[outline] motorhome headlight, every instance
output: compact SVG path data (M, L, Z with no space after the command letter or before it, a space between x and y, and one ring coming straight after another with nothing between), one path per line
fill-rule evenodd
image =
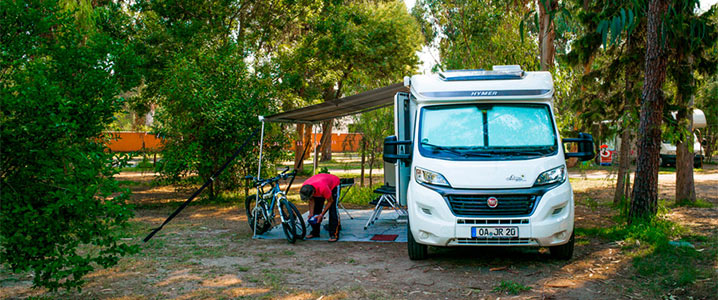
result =
M430 171L421 168L415 167L415 178L417 182L422 183L436 185L445 186L449 186L448 181L444 177L444 176L436 172Z
M566 179L566 173L565 166L560 166L544 172L539 175L534 185L544 185L556 183L563 183Z

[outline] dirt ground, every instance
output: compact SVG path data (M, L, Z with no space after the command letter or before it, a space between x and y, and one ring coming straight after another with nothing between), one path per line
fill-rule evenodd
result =
M488 248L484 247L430 248L431 258L424 261L410 261L407 256L405 243L331 243L315 241L300 241L292 245L283 240L253 240L240 204L204 204L190 206L149 242L145 244L140 241L153 228L159 225L191 191L178 191L172 187L150 185L151 176L125 172L120 179L140 182L131 186L134 202L139 205L123 240L142 246L140 253L122 259L119 266L91 273L82 292L63 292L49 293L42 289L31 289L31 274L14 275L0 268L0 297L9 299L30 297L72 299L211 299L260 298L283 299L408 299L514 299L643 299L651 295L633 269L630 259L616 242L608 242L595 237L577 236L574 258L567 262L552 260L545 248ZM606 204L611 201L614 181L610 180L606 171L591 171L584 174L574 174L571 179L576 195L576 226L584 228L611 226L615 211ZM712 208L674 208L667 216L698 234L718 237L718 169L696 173L697 197L713 204ZM493 290L501 281L514 282L531 289L512 296ZM660 199L672 199L675 182L667 175L660 180ZM679 290L670 292L678 297L712 298L710 292L700 291L695 294Z

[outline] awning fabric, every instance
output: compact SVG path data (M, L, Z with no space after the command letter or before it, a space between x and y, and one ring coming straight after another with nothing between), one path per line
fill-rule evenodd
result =
M394 97L397 92L408 92L408 88L401 83L391 85L334 100L265 117L265 121L272 122L295 123L316 123L327 120L354 114L361 113L388 106L393 105Z

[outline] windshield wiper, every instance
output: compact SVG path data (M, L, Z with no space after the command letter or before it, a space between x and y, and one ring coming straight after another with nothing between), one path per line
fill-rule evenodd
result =
M467 155L464 153L459 151L452 148L438 145L436 145L424 142L421 142L421 145L424 145L432 147L435 151L438 150L442 150L461 156L465 157Z
M494 155L501 155L512 156L535 155L542 156L551 153L551 151L533 150L509 149L503 148L505 149L486 149L480 150L476 149L467 153L471 155L481 154Z

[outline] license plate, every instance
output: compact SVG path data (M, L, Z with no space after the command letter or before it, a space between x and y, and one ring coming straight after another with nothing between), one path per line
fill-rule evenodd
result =
M507 226L503 227L472 227L471 236L475 238L496 238L519 237L519 231L518 227L514 226Z

